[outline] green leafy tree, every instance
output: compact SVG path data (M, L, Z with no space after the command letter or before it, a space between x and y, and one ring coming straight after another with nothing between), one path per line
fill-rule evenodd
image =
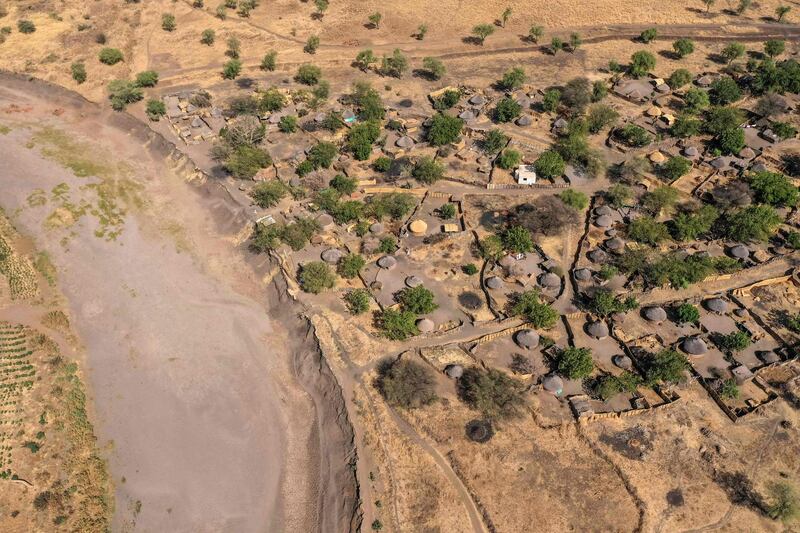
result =
M585 193L571 189L566 189L557 196L567 205L578 211L583 211L588 207L589 199Z
M689 160L680 156L672 156L660 167L660 172L668 181L674 181L687 173L692 167L692 162Z
M486 132L482 144L482 148L485 153L490 154L498 153L501 149L507 145L509 138L501 131L497 129L493 129Z
M369 309L370 303L370 297L369 292L365 289L361 288L359 289L354 289L347 292L344 296L344 301L349 312L354 315L364 314Z
M635 147L641 147L651 143L654 138L642 127L632 123L629 123L624 126L616 130L615 134L621 141L630 146Z
M776 39L765 41L764 46L764 51L768 56L773 58L778 56L782 54L785 50L785 41Z
M533 241L530 232L525 228L521 226L511 226L504 230L501 236L504 248L514 253L526 253L532 251L533 247Z
M308 38L304 46L303 51L309 54L315 54L320 44L320 39L317 35L312 35L308 37Z
M721 135L723 132L739 128L739 126L745 122L745 117L742 111L733 107L726 106L724 107L716 107L710 110L704 125L704 130L711 135Z
M434 80L438 80L442 78L446 72L446 69L442 61L436 58L432 57L424 57L423 60L423 67L427 72L430 78Z
M791 522L797 518L798 514L798 499L794 488L786 482L771 483L768 490L771 497L771 501L767 507L767 514L774 520L780 520L786 523Z
M513 11L510 7L506 7L501 16L502 27L505 28L507 23L513 12Z
M719 390L719 394L722 398L731 399L735 399L740 397L740 392L739 388L735 379L730 378L723 381L721 385Z
M557 151L548 150L541 154L534 164L534 168L538 176L547 179L552 179L563 175L565 168L565 163L561 155Z
M740 242L759 241L767 241L776 231L782 220L773 207L766 205L755 205L746 207L730 214L725 217L725 223L721 228L727 238Z
M678 383L683 378L684 372L690 368L690 364L684 355L672 349L666 349L651 357L646 363L646 379L649 384L665 383L669 384L674 383Z
M108 84L109 96L111 102L112 108L118 111L123 110L128 104L143 100L143 93L140 87L134 83L127 80L114 80Z
M223 78L228 79L234 79L239 76L242 66L241 62L237 59L231 59L223 65L223 69L222 74Z
M520 88L526 81L526 75L524 69L520 67L514 67L504 73L502 79L498 81L498 86L504 90L515 90Z
M149 99L146 105L146 113L149 119L153 121L157 121L166 114L166 107L164 103L160 100L154 99Z
M758 202L768 204L777 207L795 207L800 199L800 190L784 174L761 171L749 175L747 179L751 189L756 193L756 198Z
M689 55L694 52L694 45L693 41L687 38L682 38L673 42L672 47L675 52L679 58L683 58Z
M297 117L292 115L287 115L280 118L278 125L279 131L286 133L294 133L297 128Z
M702 235L709 233L719 216L719 212L714 206L708 205L704 205L695 212L685 213L680 213L674 217L671 223L672 233L675 238L680 241L689 241L698 239Z
M216 35L213 29L206 29L202 32L200 42L205 45L209 46L213 45L215 41Z
M388 308L377 316L376 324L378 328L384 336L392 340L404 340L419 333L416 323L417 317L414 313L408 311L396 310Z
M595 104L589 108L589 109L586 119L589 132L594 134L598 133L604 128L615 123L619 117L619 113L609 106L601 104Z
M496 235L491 235L481 240L479 245L481 256L485 259L492 261L497 261L504 255L505 249L501 238Z
M638 78L644 76L656 67L656 57L651 53L645 50L641 50L634 53L631 57L631 62L629 68L631 75Z
M321 69L317 66L309 64L304 64L299 67L295 78L297 82L307 85L314 85L318 84L321 78Z
M262 149L252 146L246 145L242 145L234 148L224 162L223 167L236 178L243 179L251 179L259 170L272 164L272 161L268 153Z
M746 49L743 44L734 42L729 44L722 49L720 55L729 65L735 60L740 58L744 56Z
M601 317L606 317L616 313L624 313L630 310L638 308L639 304L635 298L631 296L627 297L616 296L611 290L605 289L599 289L588 299L587 306L590 312Z
M607 96L608 92L608 88L605 81L601 80L596 80L592 85L592 91L591 102L598 102L602 100Z
M259 207L264 208L272 207L278 204L288 193L288 188L282 182L275 180L263 182L256 185L253 189L250 194L254 201Z
M702 2L706 7L706 12L708 13L710 9L716 2L716 0L702 0Z
M692 81L692 76L690 72L686 69L681 68L674 71L667 80L668 85L674 90L684 87Z
M526 386L522 382L495 368L485 370L478 367L468 367L458 381L458 390L459 396L468 406L481 412L484 417L491 419L508 419L521 417L526 404L525 397Z
M421 285L420 286L404 288L395 295L396 300L404 311L408 311L417 314L427 314L432 312L439 307L435 302L435 297L432 291Z
M337 147L333 144L328 142L318 142L315 146L310 149L306 159L311 162L311 163L315 169L324 168L329 168L338 153Z
M518 294L513 298L509 309L512 315L522 317L529 321L536 329L549 329L554 326L559 317L558 313L548 304L541 301L538 290L530 290Z
M625 184L617 183L613 185L606 191L605 196L609 203L614 207L619 209L620 208L628 206L630 201L633 197L633 190Z
M456 215L456 208L455 204L451 203L447 203L443 205L438 209L439 217L445 220L453 219Z
M676 316L679 323L686 324L695 324L699 322L700 318L700 313L696 306L685 302L676 308Z
M559 352L557 360L557 372L568 379L582 379L589 376L594 369L594 364L592 359L591 350L587 348L569 347Z
M408 68L408 61L405 55L398 49L395 48L391 56L384 56L382 60L381 69L381 74L399 78L401 78Z
M329 4L328 0L314 0L316 11L316 17L320 19L324 16L325 11L329 8Z
M522 109L521 105L512 98L507 96L499 101L495 109L494 116L496 121L504 123L509 122L520 116Z
M423 156L416 162L412 171L412 176L422 183L429 184L433 184L444 176L444 166L436 161L432 158L427 156Z
M150 70L141 72L136 75L135 82L139 87L152 87L158 84L159 76L157 72Z
M464 123L460 118L442 114L436 114L432 119L430 128L427 133L427 140L434 146L441 146L455 142L460 137Z
M709 107L710 103L709 93L700 89L693 88L688 90L684 96L684 109L689 113L697 113L704 110Z
M736 101L742 97L742 92L737 83L731 78L726 76L717 79L712 84L710 88L710 96L711 102L715 105L727 105Z
M424 39L427 34L428 30L428 28L427 24L422 23L424 24L420 24L417 30L416 38L420 41Z
M715 338L715 342L720 349L727 352L736 352L744 350L752 343L749 335L741 331L736 331L726 335L720 335Z
M647 44L654 41L656 38L658 33L656 28L650 28L641 32L639 39L643 43Z
M348 196L354 193L358 187L358 180L355 178L345 176L341 174L337 174L330 182L330 186L344 196Z
M784 5L780 5L775 9L775 13L777 17L777 22L781 23L784 21L784 17L791 11L791 7Z
M299 280L302 290L314 294L318 294L326 289L334 288L335 282L335 274L327 264L321 261L313 261L303 265L300 270Z
M669 186L660 186L653 190L646 193L642 198L642 205L646 210L656 216L662 213L670 211L674 206L679 198L679 194L677 190Z
M561 92L557 89L548 89L543 96L542 107L546 112L556 112L559 106L561 99Z
M669 238L670 234L666 225L648 216L642 216L633 220L628 226L628 236L635 241L646 244L656 245Z
M725 130L717 136L716 143L722 153L732 155L739 153L745 146L745 142L744 131L740 128L734 128L732 129Z
M571 33L569 40L570 52L573 53L578 50L579 47L582 43L582 39L578 33Z
M564 42L561 38L557 37L552 37L551 41L550 48L552 55L556 55L560 51L564 49Z
M371 120L353 126L347 134L347 149L352 152L355 158L360 161L368 160L372 152L372 146L378 138L380 134L380 127L377 121Z
M17 27L19 32L23 34L30 34L36 31L36 26L32 21L25 19L20 19L17 23Z
M337 271L343 278L350 279L357 277L360 271L365 266L365 261L363 257L358 254L351 253L341 258L337 266Z
M675 136L681 138L688 138L699 134L703 125L701 121L691 115L683 113L678 116L670 129L670 133Z
M378 389L389 404L409 409L418 408L431 403L436 400L436 379L429 367L405 358L400 358L381 368L377 382Z
M176 24L176 20L174 15L170 13L163 13L162 16L162 21L161 26L164 31L171 32L175 30L177 26Z
M521 163L522 157L521 153L516 150L508 148L503 151L500 156L497 160L497 164L500 168L508 170L509 169L516 168Z
M624 371L618 376L608 375L601 378L598 382L595 388L595 392L604 400L608 400L623 392L633 393L642 382L641 378L637 375L629 371Z
M487 37L493 34L495 30L493 25L489 24L480 24L473 27L472 34L477 38L481 45L483 45Z

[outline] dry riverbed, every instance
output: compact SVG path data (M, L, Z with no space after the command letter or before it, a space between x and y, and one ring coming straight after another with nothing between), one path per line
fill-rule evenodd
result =
M85 365L100 447L106 449L117 493L113 530L228 531L311 531L325 524L338 528L352 520L356 491L345 464L351 441L350 426L324 419L322 396L338 397L334 381L313 384L326 390L301 386L301 378L326 373L288 303L276 305L277 292L263 290L272 270L237 251L236 233L244 227L216 184L189 184L166 164L163 146L156 150L135 123L48 87L9 79L0 90L0 185L0 203L21 232L32 237L51 257L76 330L85 350Z

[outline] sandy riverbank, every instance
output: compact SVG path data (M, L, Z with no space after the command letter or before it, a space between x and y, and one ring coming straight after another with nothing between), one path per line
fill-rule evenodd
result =
M0 178L4 187L0 203L22 229L51 253L85 351L101 446L110 442L109 461L117 489L115 529L205 531L343 530L352 526L358 497L350 464L352 437L340 393L308 330L278 285L264 291L263 278L271 271L268 262L241 254L235 236L244 224L220 186L188 184L165 161L170 148L131 118L109 112L49 86L7 79L0 91L0 121L12 129L0 138L0 159L8 162ZM75 177L89 168L91 177Z

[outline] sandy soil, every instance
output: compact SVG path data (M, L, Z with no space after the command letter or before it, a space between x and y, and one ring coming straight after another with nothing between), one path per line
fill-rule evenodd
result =
M72 319L86 348L88 376L96 406L100 445L110 444L110 467L118 489L114 530L226 531L303 530L314 529L318 496L317 459L321 438L313 416L314 406L293 375L287 333L280 322L268 318L260 290L246 267L219 233L208 213L215 210L167 168L98 113L66 111L53 116L54 105L5 87L0 94L1 121L12 129L0 138L0 160L4 160L2 207L14 214L17 225L52 255L71 311ZM78 178L64 166L79 171L89 164L101 177ZM37 189L44 190L45 204L31 208L27 198ZM52 194L53 187L68 185L67 195ZM72 146L54 132L67 132ZM12 103L29 112L9 112ZM109 217L121 219L109 231ZM125 165L111 165L109 155Z

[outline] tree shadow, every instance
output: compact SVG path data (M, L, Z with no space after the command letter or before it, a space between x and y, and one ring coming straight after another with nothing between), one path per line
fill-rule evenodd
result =
M239 78L235 80L235 84L242 89L248 89L252 88L255 84L255 80L247 77L242 77L244 78Z
M676 52L669 50L661 50L657 53L661 56L667 59L674 60L679 60L682 58Z
M412 76L417 78L422 79L429 81L437 81L437 78L429 71L425 69L418 69L412 69Z
M725 65L727 65L728 61L719 53L710 53L706 56L708 60L718 64Z
M462 38L462 43L467 44L482 46L482 42L478 37L472 36L466 36Z

